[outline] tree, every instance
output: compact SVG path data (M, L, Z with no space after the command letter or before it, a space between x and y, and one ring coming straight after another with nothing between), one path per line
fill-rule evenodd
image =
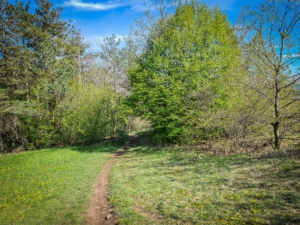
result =
M67 37L68 36L66 32L67 32L68 23L61 20L60 15L61 17L62 8L57 8L53 7L53 3L52 3L47 0L35 0L37 7L35 10L35 14L37 19L35 23L35 27L37 28L35 43L37 45L41 42L43 42L45 38L50 37L54 37L63 39Z
M99 66L102 73L102 79L103 79L102 83L106 86L110 86L116 93L122 95L120 96L124 96L127 94L127 90L126 86L128 82L124 67L125 56L120 46L121 42L121 39L117 38L115 34L110 37L105 37L100 45L101 49L99 56L100 61Z
M22 105L23 102L29 99L30 95L30 85L32 78L29 73L28 66L32 61L33 56L32 52L27 48L30 43L30 24L34 18L29 12L29 4L25 5L23 3L18 2L14 5L8 3L10 2L2 0L0 6L0 58L0 119L1 123L0 136L0 151L16 149L24 145L25 141L20 126L20 117L15 114L22 114L23 110Z
M74 127L70 131L71 136L70 139L74 142L85 142L89 143L102 141L107 137L115 137L125 132L127 120L126 117L126 111L122 103L123 99L128 93L127 87L128 81L125 71L125 55L123 50L120 46L121 40L114 35L110 37L105 37L99 44L100 52L92 52L84 54L80 59L80 73L78 85L74 98L75 109L72 114L67 117L67 121L68 127Z
M300 50L299 38L300 36L300 2L297 0L287 0L283 1L277 0L267 0L252 11L248 8L241 18L236 27L239 32L244 57L243 64L248 73L248 81L247 86L260 95L263 102L264 107L262 107L261 115L257 120L261 122L272 126L274 147L278 149L286 133L281 129L289 124L297 123L297 118L299 118L300 109L299 104L300 99L296 92L296 85L300 78L299 68Z
M201 5L195 1L191 3L181 3L176 10L174 15L163 19L164 21L163 26L159 26L160 23L155 23L155 29L151 29L151 33L148 37L146 48L140 58L136 67L132 68L129 73L130 80L133 87L133 93L128 100L130 104L134 106L136 112L152 122L155 132L155 138L159 141L182 141L188 136L190 136L193 130L198 129L201 122L201 113L208 110L212 110L225 104L227 94L225 85L221 82L227 75L228 70L234 65L237 53L237 42L233 32L225 15L222 14L218 8L210 9L205 5Z
M64 55L70 47L67 42L64 42L64 46L56 46L56 42L52 39L47 39L39 45L39 50L39 67L38 72L39 76L36 80L36 86L34 90L35 101L33 103L33 107L38 113L34 116L38 117L38 127L37 140L40 144L51 145L55 143L58 144L63 138L64 134L62 121L65 116L72 112L73 109L72 100L74 89L72 83L73 83L78 72L77 67L77 63L75 59L75 56L70 58L70 55Z
M37 7L34 14L30 12L30 3L26 4L16 1L14 5L5 0L0 0L0 58L0 121L2 129L0 129L0 151L10 151L17 148L34 147L39 147L36 142L42 140L47 135L51 141L47 144L57 143L57 137L61 137L62 119L66 113L71 111L67 99L69 100L72 87L72 82L74 75L77 75L77 64L76 60L83 51L80 45L77 44L80 38L77 38L75 29L68 23L62 21L60 17L61 9L53 7L53 4L46 0L36 0ZM76 37L78 40L75 47L74 40Z

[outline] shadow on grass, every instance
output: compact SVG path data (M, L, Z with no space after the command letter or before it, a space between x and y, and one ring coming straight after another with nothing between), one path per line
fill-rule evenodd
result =
M119 145L90 145L88 146L73 146L72 145L71 150L77 151L81 153L96 153L94 152L103 153L113 153L117 151L121 146Z
M130 157L147 157L151 157L149 161L145 159L138 167L140 171L147 171L144 176L158 176L158 174L168 177L168 182L188 183L184 176L196 175L193 178L197 177L202 178L200 186L210 188L216 193L223 191L227 193L224 200L219 199L215 200L215 204L233 209L234 211L243 213L243 221L247 224L300 224L299 209L300 211L300 187L299 183L300 177L300 150L295 149L291 150L274 150L265 152L224 156L215 156L206 152L187 151L182 148L153 146L142 143L140 139L134 149L126 153ZM146 168L156 168L153 172L149 173ZM225 215L224 216L229 223L230 219ZM191 187L196 184L191 183ZM260 220L255 219L260 216ZM264 210L269 213L264 213Z
M72 145L71 150L77 151L81 153L92 153L96 152L103 153L115 153L119 148L123 147L127 140L128 140L128 136L126 135L125 137L125 135L119 138L114 138L106 139L103 143L99 144L85 145L81 145L73 146Z
M212 152L192 150L187 150L182 147L174 145L157 145L150 140L151 136L151 133L143 133L138 139L136 143L135 148L131 153L141 156L146 155L144 156L155 154L168 154L168 159L170 165L183 166L191 165L200 163L213 164L217 167L221 167L225 165L230 166L234 165L235 168L242 167L249 165L257 164L261 162L272 161L273 165L277 163L279 165L286 160L289 160L293 158L300 159L300 149L280 150L273 150L265 152L257 153L243 153L235 154L224 156L215 156ZM185 152L189 155L188 157L183 153ZM188 154L193 152L194 154ZM164 162L164 166L167 164Z
M260 172L261 176L255 176L256 179L260 179L263 181L259 185L264 186L264 181L271 179L277 179L283 181L283 179L286 181L290 179L300 179L300 165L291 165L290 160L295 159L300 160L300 149L280 150L272 150L256 153L243 153L224 156L216 156L209 152L190 150L185 150L184 147L180 147L173 145L163 146L165 145L157 145L151 140L152 134L151 132L143 132L138 135L138 138L133 149L127 152L126 154L141 157L146 156L157 155L158 158L163 155L168 159L163 161L158 160L156 163L156 167L166 168L168 167L173 168L174 166L178 167L182 167L184 171L189 171L205 173L209 174L212 173L211 168L215 168L219 171L230 171L235 170L241 175L246 177L248 174L247 168L253 167ZM271 165L273 171L263 167L263 164L267 166ZM201 164L207 165L205 169L204 168ZM145 168L150 165L144 165Z
M142 156L157 155L158 158L161 155L167 156L167 160L157 162L156 167L164 168L169 167L174 168L175 165L177 168L182 167L184 171L189 171L205 173L208 174L215 172L210 170L213 168L219 171L237 171L241 175L248 175L249 173L248 168L252 167L259 171L261 175L255 175L256 180L260 178L264 181L270 179L281 179L289 180L289 178L298 178L300 181L300 165L294 165L289 162L293 159L300 159L300 150L290 150L280 151L278 150L267 153L257 154L249 153L251 154L241 154L225 156L215 156L207 153L199 154L192 151L185 151L184 149L180 148L175 149L170 147L166 148L162 147L150 147L146 145L137 145L135 149L128 152L127 154L132 154L136 156ZM268 169L263 167L264 164L273 168L271 172L269 167ZM202 165L205 164L205 167L198 165ZM239 180L242 182L243 179Z

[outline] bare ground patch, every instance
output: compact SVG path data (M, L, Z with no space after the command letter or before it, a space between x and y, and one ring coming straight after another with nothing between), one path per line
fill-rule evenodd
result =
M126 151L131 146L136 142L137 136L130 136L129 141L125 143L124 147L116 152L114 157L105 165L101 174L99 175L96 187L93 194L88 210L85 216L85 223L92 225L113 225L117 224L117 218L114 213L113 209L109 204L109 195L108 191L109 175L110 170L117 161Z

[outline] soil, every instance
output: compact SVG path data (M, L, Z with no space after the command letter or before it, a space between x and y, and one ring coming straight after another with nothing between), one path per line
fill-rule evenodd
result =
M112 207L110 206L109 201L108 185L109 181L109 171L117 161L129 148L131 146L136 142L137 136L133 135L129 137L129 141L125 143L124 147L116 152L115 156L106 164L98 178L97 184L90 202L89 208L86 214L85 218L86 224L93 225L114 225L118 224L117 218Z

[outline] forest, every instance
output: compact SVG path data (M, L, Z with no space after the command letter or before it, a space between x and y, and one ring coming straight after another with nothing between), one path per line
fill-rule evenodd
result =
M6 0L1 0L0 21L0 153L13 152L74 144L100 143L109 138L119 138L134 131L145 129L151 131L152 139L159 144L168 143L196 145L205 141L221 143L228 152L253 151L266 147L278 149L284 146L299 146L300 128L299 54L300 6L297 0L278 1L268 0L255 9L245 8L234 25L230 24L228 18L218 7L212 8L194 1L189 2L159 1L156 14L146 13L122 40L114 35L105 38L99 44L99 50L89 51L89 45L81 34L70 22L61 19L62 8L56 8L49 0L35 0L37 7L33 12L30 3L17 2L13 5ZM174 13L168 13L166 9L172 5Z

